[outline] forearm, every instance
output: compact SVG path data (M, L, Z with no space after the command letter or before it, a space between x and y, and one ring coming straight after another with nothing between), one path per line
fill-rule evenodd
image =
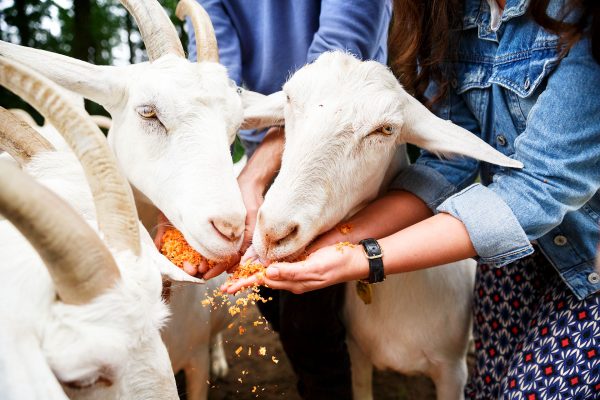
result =
M275 175L280 168L284 144L284 128L280 127L273 127L268 131L263 140L247 163L238 178L239 184L246 183L260 186L264 190L268 184L272 181Z
M476 252L471 242L468 232L461 221L446 213L440 213L383 239L379 240L384 254L383 258L386 275L423 269L456 261L476 256Z
M382 238L392 234L432 216L432 212L420 198L411 193L403 191L392 191L370 204L346 222L352 227L348 235L348 241L353 242L357 242L367 237Z

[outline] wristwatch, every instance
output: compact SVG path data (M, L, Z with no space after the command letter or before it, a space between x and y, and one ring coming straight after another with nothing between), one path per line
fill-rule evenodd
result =
M364 279L363 282L371 284L383 281L385 278L383 262L383 253L380 246L376 240L372 238L368 238L360 241L359 243L363 246L364 251L369 263L369 275L368 279Z

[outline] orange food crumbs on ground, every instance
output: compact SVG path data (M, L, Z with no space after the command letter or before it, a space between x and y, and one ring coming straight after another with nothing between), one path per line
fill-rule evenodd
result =
M339 225L337 228L340 233L344 235L345 235L351 232L353 228L351 224L347 223L345 224Z
M240 324L239 329L239 335L243 335L245 333L246 329L242 326Z
M227 327L227 329L231 329L234 325L234 323L230 323Z
M242 378L238 378L238 380L240 383L244 383L243 382Z
M241 347L240 345L236 350L235 352L237 356L238 355L239 357L239 355L243 349L242 345Z
M257 390L257 386L253 386L252 391L252 393L255 393Z
M273 363L277 364L279 361L275 356L272 356L272 359Z
M191 247L187 242L180 231L179 232L176 228L170 227L165 232L162 238L161 253L167 257L171 262L180 268L183 268L185 260L193 265L199 265L205 258ZM209 267L213 266L214 262L208 260Z
M259 349L259 355L264 356L266 355L266 347L262 346Z
M347 242L340 242L335 245L336 250L342 252L343 252L344 247L348 247L353 248L355 247L355 245L351 243L346 241Z
M248 356L250 356L252 352L252 351L251 347L248 347Z

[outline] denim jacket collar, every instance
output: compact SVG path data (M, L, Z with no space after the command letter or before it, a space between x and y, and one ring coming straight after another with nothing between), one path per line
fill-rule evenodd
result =
M490 3L497 0L466 0L465 5L465 11L463 19L463 30L478 27L478 37L482 39L498 41L497 32L503 23L511 19L522 15L526 12L530 0L507 0L504 10L502 12L498 29L492 30Z

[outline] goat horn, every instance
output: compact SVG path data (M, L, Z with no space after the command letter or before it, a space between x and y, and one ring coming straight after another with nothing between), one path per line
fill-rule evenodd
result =
M114 285L121 275L111 254L94 231L73 208L60 198L10 162L2 160L0 164L0 212L23 234L38 253L46 265L54 283L55 289L60 299L67 304L85 304Z
M211 20L208 14L202 6L196 0L180 0L176 9L176 14L179 19L183 21L187 15L190 17L195 34L197 54L197 61L210 61L218 63L219 59L217 40Z
M132 250L136 255L140 255L140 241L138 219L131 188L118 169L116 161L103 134L86 112L62 97L60 87L38 73L9 59L0 56L0 84L21 97L30 104L57 128L80 161L86 174L94 199L99 227L104 234L108 245L117 250Z
M0 149L4 150L22 165L24 165L36 154L40 152L55 151L54 147L43 137L29 125L22 120L16 117L9 111L0 106Z
M92 115L91 118L98 127L109 130L112 126L112 122L111 118L105 116L99 115Z
M34 119L29 113L24 110L16 108L12 108L7 110L17 118L28 124L31 128L39 127Z
M156 0L121 0L121 2L131 15L135 18L148 54L150 61L155 60L166 54L173 54L180 57L185 57L182 45L174 26L167 15L165 11Z

